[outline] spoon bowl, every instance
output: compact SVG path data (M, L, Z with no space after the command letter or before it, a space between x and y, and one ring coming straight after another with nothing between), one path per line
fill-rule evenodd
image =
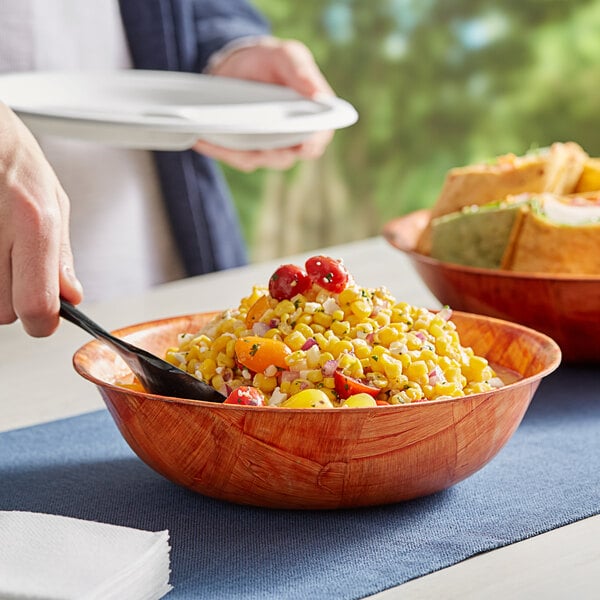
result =
M222 403L226 398L209 385L151 353L111 334L70 303L61 298L60 303L60 316L78 326L94 337L104 342L119 354L146 390L152 394L163 396Z

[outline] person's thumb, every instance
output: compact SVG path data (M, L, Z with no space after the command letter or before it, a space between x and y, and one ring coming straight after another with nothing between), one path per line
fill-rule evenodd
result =
M79 304L83 298L83 288L75 273L73 254L71 247L69 229L69 209L68 200L61 202L61 209L63 213L59 261L59 288L61 296L73 304Z

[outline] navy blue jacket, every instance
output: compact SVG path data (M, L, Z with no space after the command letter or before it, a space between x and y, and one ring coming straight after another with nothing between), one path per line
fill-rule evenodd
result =
M134 66L139 69L202 72L210 56L229 42L248 35L263 35L269 32L267 22L244 0L120 0L120 10ZM154 152L155 159L162 190L173 233L187 275L197 275L242 265L247 261L246 252L236 212L226 183L220 170L213 161L190 150L182 152Z

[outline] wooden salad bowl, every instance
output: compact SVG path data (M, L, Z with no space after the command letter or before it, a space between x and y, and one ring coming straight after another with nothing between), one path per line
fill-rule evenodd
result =
M487 317L456 313L452 316L464 345L469 346L505 371L519 375L516 381L494 391L460 398L404 405L361 408L303 409L230 405L157 396L115 385L130 374L126 365L109 347L95 340L78 349L73 360L76 371L97 386L119 430L134 452L155 471L172 481L204 495L243 504L290 509L329 509L377 505L412 499L448 488L480 469L497 454L517 428L542 377L554 370L560 362L560 349L549 337L519 325ZM198 330L214 313L171 318L132 326L114 333L156 354L163 355L168 347L176 344L178 333Z
M564 361L575 363L600 363L600 276L564 274L524 273L471 267L439 261L415 251L417 240L429 221L430 210L419 210L391 221L384 226L383 235L391 245L407 254L413 266L429 289L440 302L456 310L475 313L513 321L547 334L559 344Z

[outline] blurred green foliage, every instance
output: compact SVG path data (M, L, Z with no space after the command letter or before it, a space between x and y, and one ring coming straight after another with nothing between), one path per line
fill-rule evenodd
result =
M511 152L520 155L532 147L548 145L555 141L578 141L591 155L600 156L600 129L597 122L600 103L600 1L585 0L254 0L254 4L271 20L275 35L301 40L309 46L336 93L353 104L361 115L357 125L338 131L328 151L337 176L346 186L347 214L367 219L367 226L358 233L349 227L348 238L377 234L388 219L434 203L448 169ZM270 173L264 171L250 175L225 170L236 199L251 250L257 243L260 209ZM284 175L286 186L296 186L299 166ZM282 230L294 224L280 223Z

